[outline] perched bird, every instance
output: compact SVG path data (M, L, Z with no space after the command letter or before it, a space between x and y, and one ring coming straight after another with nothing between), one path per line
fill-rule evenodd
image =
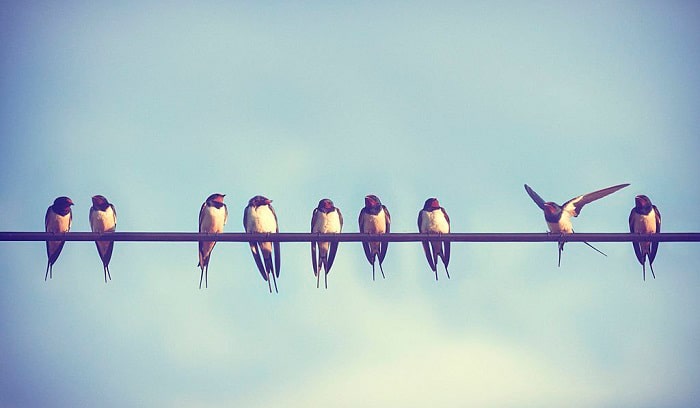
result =
M441 207L437 198L428 198L425 202L422 210L419 211L417 220L419 232L430 234L446 234L450 232L450 219L445 209ZM435 274L436 281L438 278L437 267L438 255L442 260L448 279L450 278L449 273L447 268L450 260L450 241L429 240L422 241L423 249L430 267Z
M652 234L661 232L661 215L656 206L652 204L651 200L646 195L639 195L635 197L635 207L631 210L629 218L629 228L631 233L646 234ZM643 267L643 278L645 281L645 260L648 259L652 275L655 279L655 276L652 265L656 255L659 243L658 242L632 242L636 256Z
M586 194L575 197L566 202L560 206L553 202L546 202L533 190L525 183L525 189L534 202L544 211L544 216L550 233L561 234L569 234L574 233L570 217L577 217L580 213L584 205L613 193L629 185L630 184L622 184L610 187ZM558 265L560 267L561 253L563 251L564 241L560 241L558 245L559 252ZM587 242L583 242L587 245L605 256L605 254Z
M228 216L227 206L223 201L225 195L216 193L210 195L202 205L199 214L199 233L217 234L222 232ZM205 280L205 287L208 287L208 265L211 253L217 241L199 241L199 261L198 265L201 269L199 288L201 289L202 280L203 276Z
M341 212L334 204L331 200L326 198L319 201L317 208L313 211L311 223L311 233L341 233L343 222L343 217ZM327 276L331 268L335 258L338 246L338 242L319 242L311 241L312 264L317 281L317 289L319 285L321 269L325 269L324 282L327 289ZM318 258L317 255L317 246L318 248Z
M89 218L91 229L93 233L103 233L114 232L116 228L117 217L115 208L103 195L96 195L92 197L92 206L90 209ZM114 241L96 241L97 249L103 264L105 279L107 283L107 278L112 279L108 267L112 254L114 245Z
M276 215L273 208L270 204L272 201L265 197L259 195L250 199L247 206L244 211L244 215L243 222L246 233L275 233L279 232ZM260 272L264 280L268 282L270 293L272 293L272 288L270 284L270 277L274 283L276 293L277 287L276 280L279 276L280 270L280 242L255 242L251 241L249 243L253 257ZM272 258L273 246L274 248L274 267ZM264 266L260 256L261 251L264 263Z
M52 205L48 207L45 216L45 232L55 233L67 233L70 229L72 222L72 215L71 206L74 204L70 198L62 196L55 199ZM45 278L45 282L49 276L52 278L52 267L58 258L66 241L46 241L46 247L48 260Z
M384 234L390 232L390 228L391 220L389 212L376 195L367 195L365 198L365 205L360 212L358 220L360 233L369 234ZM386 255L388 247L388 242L382 242L378 241L368 242L363 241L362 245L367 259L373 268L373 281L375 278L375 259L378 259L381 273L383 278L385 278L382 267L382 263Z

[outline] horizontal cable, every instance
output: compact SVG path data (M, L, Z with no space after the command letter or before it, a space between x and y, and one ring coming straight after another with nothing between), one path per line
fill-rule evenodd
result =
M681 233L638 234L624 233L580 233L570 234L530 233L451 233L447 234L401 233L377 234L351 233L329 234L305 233L281 233L263 234L229 233L214 234L181 232L116 232L99 234L90 232L71 232L64 234L57 234L42 232L0 232L0 241L41 241L52 240L75 241L120 241L143 242L188 242L207 241L230 242L266 241L283 242L309 242L313 241L354 242L379 241L384 242L417 242L438 238L443 241L460 242L564 242L636 242L641 241L664 242L700 242L700 233L687 232Z

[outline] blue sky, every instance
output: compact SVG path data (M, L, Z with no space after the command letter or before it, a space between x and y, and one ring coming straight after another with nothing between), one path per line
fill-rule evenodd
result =
M561 202L577 195L627 181L631 186L587 207L573 225L579 232L624 232L635 194L646 194L660 207L667 232L700 231L697 213L700 136L700 8L691 2L486 2L432 4L416 2L301 3L153 2L29 2L6 3L0 12L0 211L0 231L42 231L44 212L56 196L67 195L75 201L73 231L87 231L91 195L103 194L118 208L118 231L196 231L199 206L213 192L225 193L230 215L225 231L240 232L246 200L259 193L273 199L282 232L308 232L312 210L320 198L329 197L345 213L345 232L357 232L356 218L366 194L377 194L392 213L392 231L415 232L417 213L426 197L437 196L450 214L454 232L544 232L543 216L521 187L526 182L546 199ZM607 258L580 244L568 244L557 269L555 243L454 244L449 279L434 280L418 243L392 243L384 265L387 279L374 281L359 244L342 243L326 290L316 290L307 243L284 243L279 296L269 295L245 244L219 243L212 254L208 290L198 290L197 252L195 243L117 243L110 267L113 280L106 286L94 244L69 241L54 268L54 280L44 283L45 244L0 242L0 407L49 406L369 406L692 406L700 401L699 253L696 243L662 243L655 265L657 279L644 281L629 243L599 243Z

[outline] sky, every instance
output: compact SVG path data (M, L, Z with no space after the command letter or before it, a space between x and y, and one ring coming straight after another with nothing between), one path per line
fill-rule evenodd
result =
M282 232L308 232L312 211L320 199L330 197L345 215L344 232L358 232L357 217L366 194L377 194L392 214L392 232L416 232L416 217L426 198L437 197L451 216L453 232L546 232L544 217L522 188L525 182L546 199L561 203L575 196L620 183L632 185L585 208L573 224L578 232L625 232L636 194L647 194L660 209L665 232L700 232L697 210L700 139L700 6L690 1L547 2L266 2L38 1L4 2L0 15L0 231L43 231L44 212L56 196L67 195L75 201L72 231L89 231L90 196L104 194L118 209L117 231L196 232L199 207L210 193L224 193L230 215L225 232L242 232L243 207L258 193L272 199ZM359 243L341 243L326 289L316 289L308 243L283 243L279 295L272 295L258 273L246 243L219 243L212 252L208 289L198 290L197 243L116 242L110 267L112 280L106 284L95 246L89 242L67 242L47 282L44 242L0 242L0 406L211 407L221 406L512 407L688 407L700 402L700 280L698 243L661 243L654 267L656 278L644 280L630 243L598 243L606 258L579 243L567 244L558 268L556 243L453 243L449 281L442 270L436 282L418 243L391 243L383 266L387 278L374 280Z

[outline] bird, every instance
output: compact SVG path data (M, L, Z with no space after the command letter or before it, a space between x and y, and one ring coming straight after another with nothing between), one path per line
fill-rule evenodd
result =
M246 233L279 233L276 213L270 203L273 201L263 196L257 195L249 200L248 204L245 208L243 222ZM264 280L268 282L270 293L272 293L272 288L269 281L272 279L276 294L278 291L276 281L280 273L280 245L279 241L274 242L260 242L250 241L249 243L252 254L260 273ZM260 256L261 252L264 263L264 266ZM274 249L274 266L273 263L273 247Z
M199 214L199 233L215 234L222 233L227 220L228 215L227 206L223 202L225 194L215 193L209 196L202 205ZM201 269L199 288L201 289L202 279L204 277L205 283L205 287L208 287L208 266L211 253L217 241L199 241L199 261L198 265Z
M635 198L635 205L632 209L628 218L630 233L647 234L661 233L661 215L658 209L646 195L637 195ZM645 280L645 260L648 259L652 275L655 280L655 276L652 265L656 255L659 243L657 242L632 242L633 247L637 258L643 267L643 280Z
M56 198L51 206L48 207L45 216L45 232L57 234L63 234L69 232L72 222L72 212L71 208L74 204L70 197L62 196ZM52 278L52 269L53 265L57 260L66 241L48 241L47 239L46 244L47 257L48 257L45 282L49 276Z
M584 205L604 197L630 185L627 183L606 188L572 198L566 202L561 206L553 202L546 202L531 188L526 183L524 186L527 193L532 199L544 212L544 216L550 233L562 234L570 234L574 232L571 222L571 217L577 217L580 213ZM560 267L561 257L561 252L563 251L564 241L559 241L558 246L559 251L558 264ZM598 252L606 256L608 256L587 242L584 243Z
M365 198L365 205L360 211L358 220L360 233L368 234L384 234L390 232L391 217L388 209L384 206L376 195L367 195ZM375 278L375 260L378 260L383 279L385 276L382 267L382 263L386 255L388 247L388 242L374 241L371 242L363 241L362 245L367 259L372 266L373 270L373 281Z
M114 232L116 228L117 218L115 207L102 195L96 195L92 197L92 207L90 208L89 219L92 232L101 234L102 233ZM106 284L107 278L111 281L111 277L108 266L112 255L114 245L114 241L96 241L96 246L103 264L105 279Z
M343 217L339 208L335 207L333 201L327 198L320 200L317 207L313 210L311 222L311 233L340 233L343 225ZM311 247L312 263L314 274L317 278L317 289L319 285L321 270L325 269L324 282L327 290L327 276L333 264L339 244L337 241L333 242L321 242L311 241ZM318 257L317 254L317 246L318 248Z
M450 232L450 219L445 209L441 207L437 198L428 198L425 202L423 208L419 211L417 220L419 232L426 234L446 234ZM438 279L437 264L439 256L442 260L448 279L450 278L448 267L450 256L450 241L430 240L423 240L422 244L424 252L430 267L435 274L436 281Z

